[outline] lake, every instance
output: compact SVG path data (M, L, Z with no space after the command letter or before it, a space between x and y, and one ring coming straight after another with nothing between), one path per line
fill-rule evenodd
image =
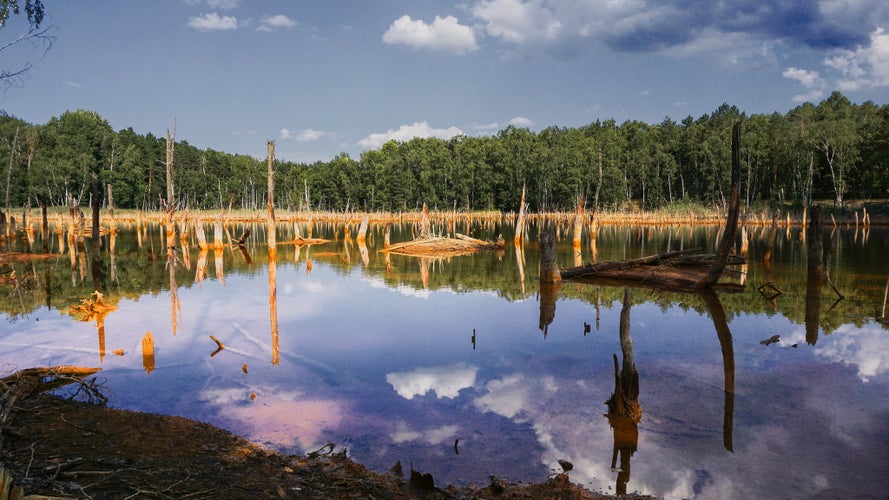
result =
M433 475L437 484L489 483L489 476L537 482L562 469L559 460L572 462L571 480L603 493L636 492L670 498L885 497L889 484L889 335L885 295L889 276L889 228L825 227L818 246L799 228L750 226L747 273L732 280L746 285L743 292L705 295L563 282L557 290L539 290L537 228L531 225L522 247L514 247L511 222L458 222L455 230L481 238L505 237L506 249L440 259L383 254L383 226L372 224L365 246L334 224L314 223L311 235L331 242L298 247L287 242L310 229L305 224L279 224L272 261L263 224L227 226L234 238L250 227L245 246L200 252L191 233L169 262L162 225L122 226L116 236L103 235L98 255L90 238L72 253L66 237L50 230L45 239L19 232L4 250L60 254L50 259L7 265L2 298L0 357L4 374L28 367L66 364L101 367L100 380L112 407L188 417L208 422L285 453L305 453L332 443L366 466L383 473L397 462ZM568 226L562 226L557 243L559 265L625 259L694 247L715 248L716 226L600 227L594 243L585 234L579 256L573 251ZM638 421L609 417L606 402L615 391L617 367L623 368L630 353L638 378ZM95 298L96 289L115 310L93 315L70 309ZM411 239L411 227L395 224L392 242ZM622 312L629 322L622 349L620 327ZM810 269L819 263L825 279L813 280Z

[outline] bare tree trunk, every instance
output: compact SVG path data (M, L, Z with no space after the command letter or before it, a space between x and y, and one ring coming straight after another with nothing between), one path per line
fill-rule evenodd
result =
M8 238L9 235L10 211L9 196L10 192L11 174L14 162L14 158L16 151L17 143L18 139L19 127L16 127L10 149L10 155L9 159L7 177L5 199L5 219L7 223L5 229L6 229L5 233Z
M176 122L174 118L173 130L172 135L169 129L167 130L166 135L166 208L169 212L174 208L174 195L173 174L174 154L175 136Z
M523 241L523 231L525 220L525 187L523 184L522 194L520 203L519 212L515 233L514 242L516 246L520 245Z
M269 234L267 235L270 252L274 252L276 241L276 221L274 207L274 187L275 183L274 176L275 146L275 140L267 140L267 154L268 158L267 169L267 178L268 192L267 196L268 228Z
M553 224L548 221L544 221L541 226L539 238L539 279L541 283L560 283L562 278L556 261L555 240L555 229Z
M583 205L584 199L582 195L579 195L577 203L573 231L573 248L576 254L580 253L582 234L584 210Z
M733 127L732 136L732 181L730 195L730 203L726 220L726 225L717 249L716 257L705 277L701 278L695 285L696 289L708 288L715 284L721 276L736 237L739 215L739 201L740 167L741 159L740 154L741 124L739 120Z

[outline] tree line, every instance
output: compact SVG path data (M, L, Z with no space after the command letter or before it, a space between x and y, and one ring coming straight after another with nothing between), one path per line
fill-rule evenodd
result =
M849 196L859 199L886 198L889 191L889 105L854 104L837 91L818 104L804 103L784 114L747 114L725 103L709 114L676 122L668 117L659 123L599 121L577 128L550 127L537 132L510 126L491 136L459 136L451 139L417 138L402 142L390 141L378 149L364 151L357 160L346 154L310 164L276 160L276 204L285 209L388 211L413 210L425 204L440 210L488 210L517 211L524 186L530 208L539 211L572 211L581 196L587 208L623 209L631 205L654 209L687 202L724 207L729 190L731 126L739 120L743 121L741 207L760 202L809 204L816 199L828 199L841 207ZM103 117L89 110L68 111L44 124L30 124L6 114L0 115L0 159L5 159L5 203L7 207L64 206L71 200L86 206L95 196L107 207L110 194L115 208L160 209L166 204L165 163L167 138L126 129L115 132ZM194 147L186 141L175 142L174 203L178 208L263 208L266 194L266 159Z

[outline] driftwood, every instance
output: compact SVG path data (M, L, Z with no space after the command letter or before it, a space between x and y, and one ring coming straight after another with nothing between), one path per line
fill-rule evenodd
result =
M502 249L504 245L501 237L497 242L484 241L461 234L456 233L454 238L439 236L420 237L410 241L394 244L379 251L381 252L409 255L438 256L458 255L487 250L495 250Z

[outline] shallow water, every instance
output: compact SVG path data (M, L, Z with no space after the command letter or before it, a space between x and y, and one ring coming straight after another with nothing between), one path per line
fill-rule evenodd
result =
M281 224L272 274L264 225L256 225L244 251L231 247L201 256L190 237L169 267L161 227L121 230L113 244L106 235L97 255L89 238L72 259L67 241L53 233L45 240L46 251L62 254L49 260L13 265L20 287L3 289L4 322L0 323L0 357L4 370L58 364L102 366L101 379L114 407L185 416L209 422L285 452L306 452L332 442L374 470L385 471L397 461L433 475L438 483L488 483L489 475L534 482L559 469L560 458L574 463L570 478L595 490L640 492L669 498L786 497L884 495L889 488L889 327L875 318L884 315L889 231L825 230L820 262L827 277L821 287L809 286L811 244L798 229L751 228L745 292L720 295L715 304L698 295L632 289L628 311L642 418L634 428L610 426L605 403L615 390L614 358L624 359L618 329L625 289L565 282L556 293L554 318L547 324L550 297L538 289L536 227L531 229L520 254L510 242L505 250L437 260L382 254L382 227L372 228L365 250L333 226L315 225L313 234L333 241L301 248L285 243L295 235L293 224ZM580 262L624 259L693 247L713 248L717 228L602 228L594 244L584 238ZM98 288L117 310L82 322L68 312ZM456 231L488 238L501 232L512 242L509 227L458 226ZM8 249L43 253L45 244L38 234L31 243L22 234ZM558 241L560 266L576 264L569 239ZM410 239L410 227L395 226L391 241ZM152 332L154 351L143 354L145 332ZM784 293L769 300L774 290L759 287L768 281ZM770 267L763 261L767 245L772 247ZM211 334L226 346L218 353ZM778 334L776 344L760 343ZM237 237L243 226L228 228Z

